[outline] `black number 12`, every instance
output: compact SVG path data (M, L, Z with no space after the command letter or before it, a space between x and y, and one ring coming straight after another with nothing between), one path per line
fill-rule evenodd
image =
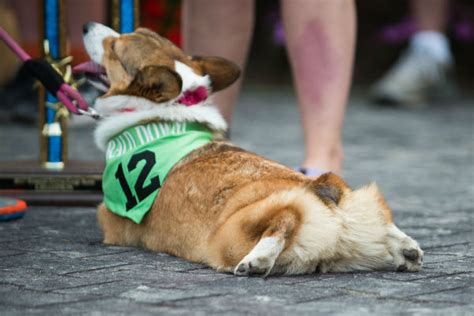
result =
M155 154L151 151L147 150L132 156L127 166L129 172L133 171L137 166L138 162L145 160L145 164L140 173L134 186L137 198L135 197L128 184L123 169L122 164L120 163L115 174L116 179L118 179L121 187L127 199L126 208L127 212L129 210L138 204L137 200L142 201L161 186L159 176L156 176L150 180L150 184L144 186L145 181L156 162Z

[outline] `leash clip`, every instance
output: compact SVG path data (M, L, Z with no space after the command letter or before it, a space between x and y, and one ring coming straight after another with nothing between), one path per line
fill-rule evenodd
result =
M77 108L78 113L89 116L96 120L98 120L102 118L102 117L99 112L97 112L94 108L90 107L88 107L87 110L84 110L80 108Z

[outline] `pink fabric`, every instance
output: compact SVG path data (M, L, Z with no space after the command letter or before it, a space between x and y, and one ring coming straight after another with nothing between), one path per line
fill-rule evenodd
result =
M118 110L123 113L130 112L134 112L137 110L133 108L121 108L123 109Z
M12 51L23 61L25 61L31 59L31 58L9 35L1 26L0 28L0 38L4 41L7 46L9 46Z
M183 96L178 100L179 103L187 106L191 106L199 103L206 100L208 96L208 92L206 88L207 87L201 86L193 90L189 90L185 91Z
M61 85L61 88L57 95L59 100L61 94L64 94L66 98L60 101L72 112L76 114L81 114L78 112L78 108L87 111L89 107L87 103L80 94L80 93L69 85L65 83ZM74 101L76 101L75 103L74 105Z
M63 83L60 88L56 95L59 100L66 106L68 110L75 114L81 115L78 110L79 109L87 111L89 106L79 93L69 85L65 83ZM26 61L32 58L9 36L9 35L1 26L0 28L0 37L19 58L23 61Z

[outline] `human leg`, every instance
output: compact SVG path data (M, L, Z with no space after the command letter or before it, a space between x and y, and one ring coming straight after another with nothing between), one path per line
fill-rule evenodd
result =
M384 104L407 105L412 107L424 105L428 99L451 92L448 80L450 70L453 65L452 56L448 39L445 34L449 10L449 0L411 0L411 14L415 22L417 31L410 39L408 49L394 65L375 86L372 95L376 103Z
M450 62L452 57L447 36L445 35L447 24L449 8L449 0L411 0L411 6L412 14L416 24L417 29L417 33L413 35L410 45L417 49L422 50L435 60L436 62L443 63Z
M288 50L298 97L305 140L305 157L302 167L330 170L336 173L341 173L343 156L342 141L342 127L348 95L351 79L355 38L356 19L354 2L350 0L320 0L316 1L298 0L282 0L282 13Z
M226 58L236 63L243 69L245 65L252 35L254 18L254 0L248 0L230 1L214 0L185 0L183 4L183 29L184 49L188 54L203 55L212 55ZM215 100L227 122L231 124L233 109L240 89L241 79L230 87L220 92L216 93Z
M449 7L449 0L411 0L411 8L413 17L417 26L417 31L434 31L444 33L446 29L447 19L448 18L447 14Z

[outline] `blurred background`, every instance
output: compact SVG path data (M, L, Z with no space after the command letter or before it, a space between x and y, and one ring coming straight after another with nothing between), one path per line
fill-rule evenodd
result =
M370 89L383 74L399 60L401 53L406 49L410 36L416 31L409 9L409 1L393 0L380 2L379 0L359 0L356 2L358 19L356 55L350 104L361 103L369 113L375 109L369 95ZM266 102L252 97L259 91L265 91L266 95L277 95L285 90L286 106L296 106L296 101L293 94L291 74L284 43L285 39L280 17L279 0L256 1L256 22L249 62L246 70L241 102L236 106L237 117L234 125L239 125L239 114L245 107L242 102ZM19 71L19 62L4 45L0 43L0 122L11 125L8 130L0 130L0 141L5 142L14 142L16 146L21 146L22 140L32 136L36 131L27 127L36 127L37 117L37 98L32 79ZM447 33L455 65L449 72L449 85L453 87L452 102L443 102L441 106L435 102L419 111L428 111L437 107L450 107L454 110L457 103L471 107L474 83L474 2L467 0L451 0L448 15ZM8 30L32 56L39 56L41 42L38 37L38 29L39 3L34 0L0 0L0 25ZM82 44L82 24L88 21L107 23L108 19L107 0L66 0L68 43L70 54L74 57L73 64L85 61L87 57ZM141 25L152 29L179 45L182 43L180 24L182 6L179 0L141 0ZM16 150L20 156L30 157L35 155L35 144L31 144L20 150ZM92 99L97 96L92 87L86 85L80 90ZM71 138L72 155L82 155ZM235 136L244 138L240 131L236 131ZM297 120L297 108L291 110ZM31 135L11 137L12 131L19 135ZM77 125L81 125L80 120L76 120ZM87 123L91 123L90 119L86 118Z
M358 19L358 29L354 85L372 84L397 58L415 29L409 10L409 0L385 0L382 6L378 0L356 0ZM256 1L256 23L247 75L254 85L263 80L267 83L288 83L290 75L284 44L284 36L280 18L279 0L267 0L265 1ZM474 3L469 0L451 0L448 27L448 34L456 65L456 79L462 87L468 85L474 77ZM38 22L39 10L37 0L0 0L0 24L10 32L32 56L39 56ZM82 42L82 24L88 21L107 23L107 0L66 0L67 26L69 37L70 52L76 64L87 59ZM181 0L141 0L141 25L154 30L168 38L178 45L181 44L180 24L181 12ZM0 46L1 60L0 84L4 84L13 78L18 61L4 45Z

